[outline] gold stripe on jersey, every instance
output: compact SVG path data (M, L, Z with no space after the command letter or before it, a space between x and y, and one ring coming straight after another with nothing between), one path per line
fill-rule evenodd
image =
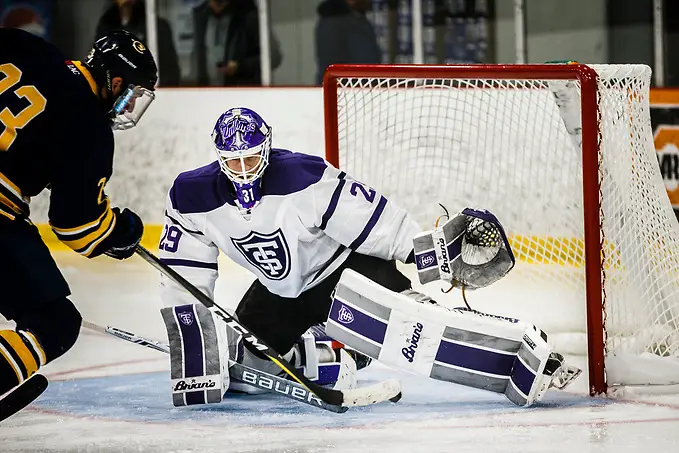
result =
M10 199L0 190L0 203L6 207L10 209L15 213L17 214L21 214L22 212L21 208L15 203Z
M20 330L16 332L22 336L25 341L29 343L31 348L33 349L34 355L38 362L38 365L41 366L46 365L47 361L46 355L40 343L35 336L31 332L27 331Z
M116 224L116 220L115 215L111 224L107 231L104 232L97 240L93 242L84 250L78 250L77 252L87 257L89 257L95 248L104 240L111 234L114 229Z
M9 330L0 331L0 338L3 338L15 352L22 364L26 374L23 379L27 379L37 371L39 366L30 350L21 337L17 332Z
M74 228L65 229L61 229L51 226L59 240L75 251L85 256L89 256L93 249L103 240L111 234L116 222L115 215L110 206L110 202L107 198L106 203L106 208L104 212L95 222L91 222L83 226Z
M0 184L4 185L11 192L17 197L20 199L24 199L23 198L21 191L18 186L17 186L8 178L3 174L0 171Z
M95 95L99 96L97 90L97 86L95 81L89 70L79 61L71 61L76 68L80 71L85 78L89 84L92 91Z
M24 381L22 372L19 367L18 363L13 359L12 355L8 349L7 350L1 341L0 343L0 356L2 356L10 366L14 372L16 376L17 380L17 385Z
M66 228L62 228L56 227L50 223L51 228L60 238L60 240L62 236L69 236L78 235L90 229L99 225L104 217L107 215L110 210L110 201L107 197L106 202L106 208L102 214L95 220L91 222L76 227Z
M3 210L1 204L0 206L0 215L1 215L10 219L11 220L15 220L16 218L15 216L11 214L6 212Z
M0 203L9 208L16 214L28 214L29 210L28 200L23 197L20 190L11 180L1 173L0 174Z

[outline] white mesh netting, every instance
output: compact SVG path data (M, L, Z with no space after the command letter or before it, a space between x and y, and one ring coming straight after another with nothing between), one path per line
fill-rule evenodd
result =
M426 229L441 212L439 201L453 212L467 206L486 208L496 214L510 236L518 263L514 271L502 281L469 297L479 309L528 318L545 329L564 353L586 353L582 161L578 138L580 117L579 83L575 81L472 79L397 79L386 76L379 78L338 78L338 131L340 168L406 207ZM598 88L600 153L599 170L604 265L602 274L604 301L608 383L613 384L658 384L679 383L679 316L679 229L665 192L654 150L648 103L651 69L642 65L593 65L599 76ZM647 376L647 363L640 378L628 363L630 358L650 357L660 370L655 377ZM559 111L553 91L560 90L566 105Z

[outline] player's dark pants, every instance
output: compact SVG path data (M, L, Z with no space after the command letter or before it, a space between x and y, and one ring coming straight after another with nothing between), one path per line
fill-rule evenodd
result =
M356 253L352 253L340 267L316 286L304 292L296 298L286 298L271 293L257 279L242 298L236 312L239 320L276 351L284 355L291 349L294 343L309 327L326 321L332 301L331 295L340 278L342 271L349 268L369 278L379 284L397 293L412 287L410 280L397 270L395 262Z
M75 307L69 300L70 289L35 226L22 219L11 220L0 214L0 294L0 312L4 317L17 323L17 329L31 332L40 344L48 362L60 356L74 344L78 336L81 323L81 316ZM0 341L5 341L5 350L13 347L4 337ZM7 366L0 356L0 376L2 376L2 366Z

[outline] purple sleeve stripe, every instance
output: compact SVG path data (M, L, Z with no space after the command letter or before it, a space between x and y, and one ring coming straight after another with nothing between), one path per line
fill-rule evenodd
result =
M161 258L160 261L169 266L180 266L189 267L210 269L214 270L218 270L218 266L217 263L208 263L190 260L180 259L173 259Z
M320 227L323 231L326 228L327 224L331 217L334 213L336 209L342 189L346 181L345 179L346 173L341 171L338 176L339 182L332 196L328 207L322 217L322 222Z
M179 226L185 231L192 234L203 235L203 233L199 231L195 230L190 230L186 228L182 225L175 219L169 215L167 211L165 211L165 217L166 217L175 224Z
M354 250L361 246L375 226L386 206L387 200L384 196L380 196L379 202L371 217L367 223L365 227L361 233L352 243L349 247Z

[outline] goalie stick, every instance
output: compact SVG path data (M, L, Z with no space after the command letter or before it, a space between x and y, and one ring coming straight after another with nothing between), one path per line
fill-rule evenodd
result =
M48 380L42 374L36 373L27 380L7 394L4 398L0 399L0 422L15 414L34 401L44 392L48 385Z
M229 373L232 378L269 392L279 394L293 400L336 413L343 413L347 411L348 407L330 404L323 401L308 390L295 382L254 369L236 362L230 361ZM157 341L144 338L132 333L110 326L102 326L83 320L82 325L91 330L111 335L123 340L169 354L170 350L169 345Z
M154 267L188 292L225 322L230 327L242 336L246 347L253 352L263 354L307 390L326 403L337 406L365 406L389 400L395 402L401 398L401 384L396 380L387 380L371 386L357 389L341 390L332 389L323 387L311 381L296 369L278 353L251 332L236 319L217 304L210 298L142 246L138 244L135 250L137 254Z

